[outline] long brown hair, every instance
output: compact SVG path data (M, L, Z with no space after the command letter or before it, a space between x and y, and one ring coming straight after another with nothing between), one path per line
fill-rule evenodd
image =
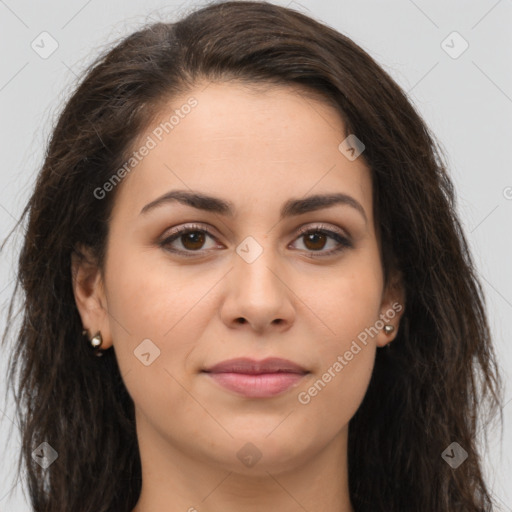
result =
M374 372L364 400L349 424L349 495L355 511L479 512L492 510L493 499L483 477L477 435L495 413L502 408L501 381L490 337L483 294L455 208L455 196L441 147L399 86L366 52L341 33L294 10L262 2L232 1L211 4L191 13L176 23L155 23L126 37L92 64L57 120L34 191L18 223L28 216L16 285L9 309L4 344L12 321L12 305L20 285L24 291L21 324L15 335L8 377L14 392L23 444L18 468L24 463L32 507L39 512L130 512L138 500L141 487L141 466L136 435L133 403L123 383L112 349L95 359L81 333L82 326L72 291L71 255L81 243L90 248L103 269L109 218L116 195L115 189L99 201L93 191L107 182L132 152L135 139L149 126L164 100L192 90L199 80L226 80L299 86L320 96L339 110L348 134L355 134L366 145L362 157L371 169L376 225L382 239L384 276L397 267L405 279L406 307L398 334L390 349L377 350ZM44 470L30 455L44 440L58 453L57 461ZM454 470L440 455L455 441L468 453L468 458Z

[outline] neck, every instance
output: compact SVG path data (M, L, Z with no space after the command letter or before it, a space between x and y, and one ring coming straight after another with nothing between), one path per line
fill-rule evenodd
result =
M198 452L190 453L171 444L151 430L150 425L138 416L137 431L142 467L142 488L139 500L132 512L197 512L221 510L225 512L260 512L264 510L278 510L282 512L314 511L331 512L354 512L349 498L347 452L348 425L334 437L319 453L294 455L285 465L271 459L264 454L273 453L267 448L259 461L250 468L242 465L236 455L243 443L233 441L236 447L226 464L203 458Z

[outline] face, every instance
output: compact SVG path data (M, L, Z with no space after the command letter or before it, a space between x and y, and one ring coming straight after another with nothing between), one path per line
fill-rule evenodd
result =
M349 423L365 395L373 369L376 350L391 341L397 333L402 298L399 287L384 289L382 265L372 207L371 174L362 157L351 159L338 146L347 137L340 115L330 106L287 87L253 90L241 85L210 83L172 100L134 147L140 157L118 187L109 233L104 274L93 267L80 267L78 276L93 278L89 287L75 285L75 295L84 325L91 335L100 329L105 349L113 345L126 386L135 404L140 448L149 447L234 471L256 474L294 468L331 445L343 448ZM238 373L210 373L203 371L232 358L282 358L297 364L304 372L251 376ZM169 121L175 110L179 111L167 133L161 124ZM246 463L248 455L262 458L253 468ZM396 326L392 335L382 331L384 323ZM330 196L332 201L311 200L313 196ZM178 191L183 194L165 200L165 194ZM193 194L215 198L199 201Z

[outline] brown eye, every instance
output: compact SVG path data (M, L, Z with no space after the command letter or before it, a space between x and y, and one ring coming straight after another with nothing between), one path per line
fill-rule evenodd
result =
M177 229L159 244L162 247L171 252L182 254L186 256L198 254L207 250L204 246L208 238L213 239L215 238L206 230L199 226L191 225L193 226L184 226ZM181 246L176 247L174 246L178 241Z
M208 238L215 240L214 236L207 230L198 225L188 225L175 229L173 233L158 244L170 252L185 256L199 256L209 249L215 248L215 244L209 248L204 246ZM311 257L327 257L335 254L353 246L350 240L340 233L319 226L315 228L305 229L300 230L297 240L303 239L304 251ZM323 250L328 246L329 242L334 242L334 247L329 250ZM178 241L181 245L181 247L174 246Z
M298 239L303 239L304 246L310 257L321 257L333 255L345 249L353 247L353 245L349 239L340 233L327 229L322 226L316 228L306 229L301 229ZM334 248L327 250L323 250L331 239L334 243Z
M189 231L186 233L181 235L180 238L182 244L186 249L191 250L196 250L201 249L205 241L205 233L202 231Z
M305 246L309 249L317 251L323 249L327 241L327 238L325 234L318 232L311 232L311 233L303 235L305 242Z

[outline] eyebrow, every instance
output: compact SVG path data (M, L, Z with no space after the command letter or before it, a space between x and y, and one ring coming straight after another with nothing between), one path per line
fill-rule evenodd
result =
M232 217L234 216L234 206L232 202L197 192L182 190L173 190L157 198L144 206L141 211L140 215L144 214L160 206L168 203L177 202L197 209ZM280 216L280 220L337 205L347 205L353 208L359 212L367 223L368 221L365 210L361 204L351 196L341 193L336 193L332 194L319 194L300 199L291 199L286 201L281 208Z

